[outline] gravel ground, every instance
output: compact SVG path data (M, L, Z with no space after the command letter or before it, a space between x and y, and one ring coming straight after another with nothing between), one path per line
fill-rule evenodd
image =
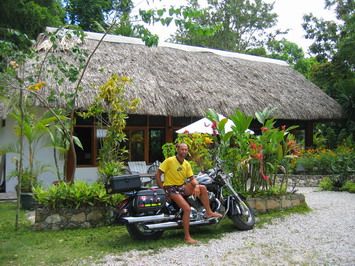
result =
M217 240L212 240L207 243L194 246L185 245L171 249L162 249L152 254L152 251L131 251L118 256L106 256L100 261L100 265L233 265L355 265L355 194L343 192L317 192L315 188L300 188L299 192L304 193L306 197L306 202L314 210L307 215L296 214L280 219L276 219L270 224L261 229L259 228L249 231L238 231L228 234Z

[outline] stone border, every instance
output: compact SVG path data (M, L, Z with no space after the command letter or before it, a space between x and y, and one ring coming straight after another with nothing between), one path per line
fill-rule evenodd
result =
M110 224L112 220L113 216L113 212L111 208L90 206L77 209L65 209L67 208L52 210L42 207L36 207L35 212L35 222L33 226L34 230L55 230L71 228L88 228L101 226Z
M318 175L296 174L298 175L293 174L288 176L288 187L296 186L299 187L318 187L320 182L324 177L329 177L336 176L338 175L325 175L327 174L319 175ZM355 176L350 176L349 179L350 180L354 182L355 182ZM283 175L282 174L278 174L278 178L280 181Z
M35 212L35 222L33 226L34 230L57 230L71 228L88 228L102 226L111 224L114 216L112 208L98 207L93 207L89 206L77 209L64 209L51 210L47 208L40 207L36 207ZM279 197L251 198L247 199L248 205L258 213L264 213L273 210L278 210L285 209L301 205L301 204L305 203L305 195L296 193L281 196Z
M273 210L280 210L295 207L305 203L305 197L303 194L295 193L293 194L289 194L278 197L273 196L271 197L263 197L249 198L248 197L247 202L252 209L258 213L264 213Z

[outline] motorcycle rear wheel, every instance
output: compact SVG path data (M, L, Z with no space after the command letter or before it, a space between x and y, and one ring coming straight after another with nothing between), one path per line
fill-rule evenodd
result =
M164 232L163 230L158 231L148 230L144 228L144 224L140 223L135 223L131 224L127 224L126 227L128 232L131 237L132 238L136 240L155 240L160 238Z
M255 215L253 211L247 203L245 203L248 209L247 213L231 215L228 215L228 217L232 220L234 227L235 227L239 230L245 231L244 230L252 230L255 224ZM237 204L235 201L234 204Z

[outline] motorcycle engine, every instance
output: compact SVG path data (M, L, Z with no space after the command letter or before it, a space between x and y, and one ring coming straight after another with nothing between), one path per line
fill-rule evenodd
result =
M202 204L198 198L191 195L187 199L191 207L190 219L196 220L200 220L205 218L204 217L206 211ZM212 211L220 211L220 209L221 205L219 200L215 197L214 193L210 192L209 193L209 198L210 204Z
M190 219L193 220L199 220L203 219L203 216L205 212L205 210L203 206L198 198L191 195L187 199L191 207Z

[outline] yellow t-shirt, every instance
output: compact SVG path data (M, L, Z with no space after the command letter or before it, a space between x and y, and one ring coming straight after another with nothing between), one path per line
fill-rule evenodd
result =
M176 185L179 186L184 184L185 183L185 179L190 177L193 176L193 172L190 163L186 160L185 159L181 164L175 156L172 157L170 157L163 161L159 168L164 174L164 186L172 186Z

